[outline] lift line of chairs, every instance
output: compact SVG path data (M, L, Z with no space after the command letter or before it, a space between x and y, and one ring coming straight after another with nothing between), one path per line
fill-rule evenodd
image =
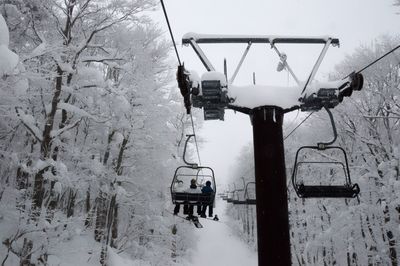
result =
M341 147L331 145L337 140L337 133L332 113L325 107L328 114L332 126L334 138L332 141L319 143L315 146L303 146L299 148L296 154L291 180L296 194L301 198L354 198L358 196L360 192L359 185L351 182L349 166L347 156L345 150ZM188 135L185 145L183 159L186 165L178 167L175 172L171 185L171 195L173 204L202 205L209 205L214 203L216 192L216 183L213 169L205 166L199 166L194 163L188 163L185 158L186 148L189 139L195 135ZM222 199L234 204L245 204L252 205L256 204L255 194L250 196L249 187L250 184L255 185L255 182L248 182L246 185L243 177L243 188L231 190L220 195ZM210 194L194 193L187 192L191 179L195 179L197 184L201 184L207 181L211 181L214 192ZM327 165L329 171L327 175L320 174L321 179L318 181L318 175L312 172L322 168ZM332 155L341 154L342 158L333 159ZM318 160L312 159L318 154L323 159ZM329 182L323 183L325 178L330 178ZM305 182L311 175L312 181ZM336 181L338 177L343 180L338 183ZM314 154L313 158L308 158L308 155ZM244 194L242 198L238 195ZM304 167L307 171L303 171Z
M240 189L236 189L236 185L234 184L235 189L226 192L221 194L219 194L222 199L228 201L226 202L231 203L237 205L255 205L256 203L255 193L250 193L249 185L254 185L255 187L255 182L249 182L246 184L244 183L244 187ZM241 199L240 194L244 194L242 198ZM244 180L242 176L243 182L245 181Z

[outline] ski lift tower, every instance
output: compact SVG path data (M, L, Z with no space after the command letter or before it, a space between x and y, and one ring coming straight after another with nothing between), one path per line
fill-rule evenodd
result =
M354 74L345 79L320 87L310 89L309 86L313 80L322 60L330 46L339 46L339 40L331 37L307 37L212 35L189 33L182 38L182 43L191 46L200 59L209 74L204 75L200 83L191 79L190 72L186 71L183 66L179 66L177 74L178 83L185 100L185 106L189 114L191 106L203 109L205 120L217 119L224 120L224 109L230 109L250 115L253 128L253 134L255 169L258 251L258 260L260 266L275 265L287 266L291 265L288 207L286 174L282 126L285 113L299 109L303 111L317 111L323 108L333 108L341 102L345 96L350 96L353 90L360 90L362 86L362 74ZM298 85L299 90L297 103L287 108L267 103L254 107L240 106L234 99L230 98L230 88L249 50L253 44L262 44L269 45L277 54L280 60L278 70L286 69ZM323 46L322 50L306 82L300 83L293 71L288 64L286 55L278 50L277 44L319 44ZM232 77L228 80L226 71L218 75L210 61L200 47L200 44L226 44L229 43L239 43L248 44Z

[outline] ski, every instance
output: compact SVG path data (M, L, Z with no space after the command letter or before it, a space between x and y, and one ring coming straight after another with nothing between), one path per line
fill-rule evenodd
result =
M170 213L177 217L188 221L193 223L194 224L196 228L203 228L203 226L199 221L198 217L197 216L193 216L193 218L189 219L188 217L184 217L177 214L172 214L174 213L168 212Z
M203 228L203 226L199 221L198 217L193 217L191 220L197 229L198 228Z
M201 217L200 215L200 218L210 220L217 222L219 222L219 218L216 214L213 218L209 217Z

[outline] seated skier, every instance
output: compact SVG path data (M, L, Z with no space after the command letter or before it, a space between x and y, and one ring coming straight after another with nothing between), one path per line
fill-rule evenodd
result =
M213 203L209 204L205 203L202 207L201 216L202 218L206 218L206 211L208 205L209 209L208 213L209 217L212 217L213 215ZM211 187L211 181L207 181L206 184L201 190L203 194L211 195L214 192L212 188Z

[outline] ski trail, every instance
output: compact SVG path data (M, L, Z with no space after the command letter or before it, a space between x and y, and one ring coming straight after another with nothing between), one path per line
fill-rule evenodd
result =
M256 266L258 265L256 252L250 250L247 244L234 235L230 228L223 222L230 218L224 215L226 206L226 202L219 200L217 203L217 208L213 211L220 217L220 222L199 218L204 228L200 229L196 229L196 236L198 240L197 249L194 253L196 255L193 259L193 266L222 266L226 265L233 266Z

